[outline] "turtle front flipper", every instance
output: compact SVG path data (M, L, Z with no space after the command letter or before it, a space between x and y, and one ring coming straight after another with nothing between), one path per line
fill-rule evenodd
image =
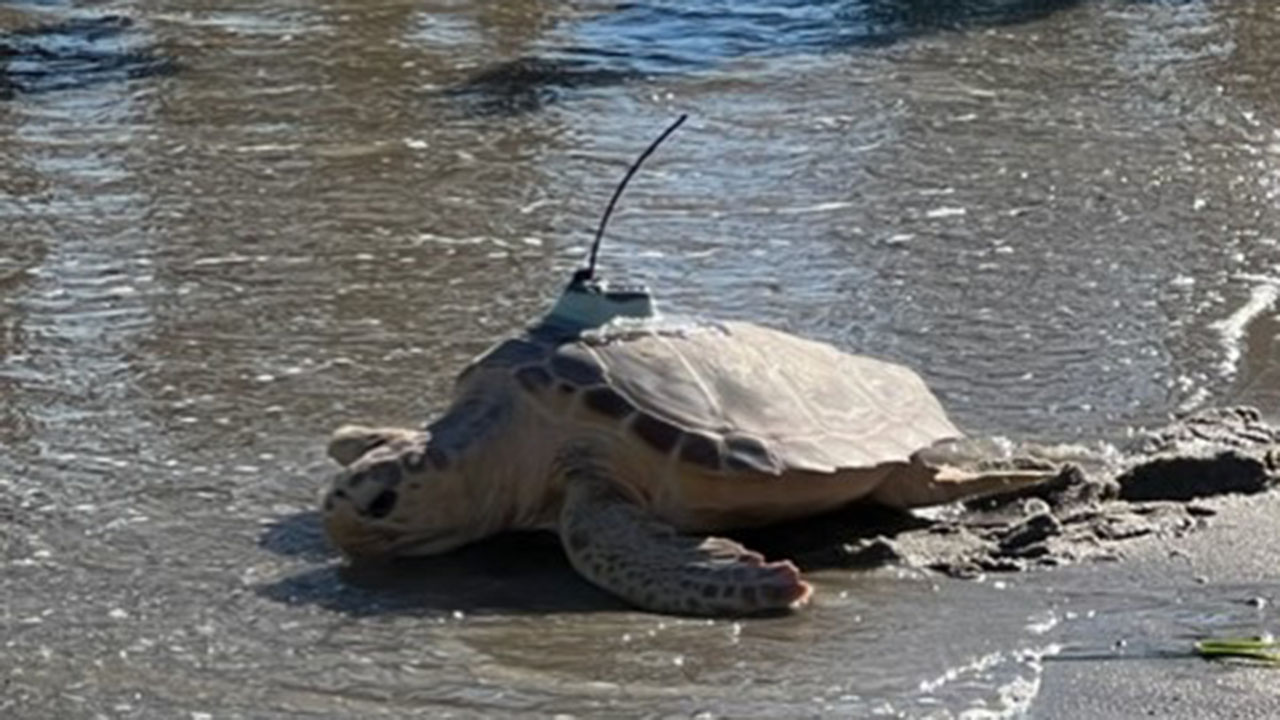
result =
M762 556L727 538L684 536L631 501L609 480L590 469L570 471L559 526L560 536L571 564L588 580L641 608L651 611L695 615L742 615L787 609L805 604L812 588L800 578L798 569L789 561L766 562Z
M332 434L327 449L328 456L343 466L349 466L370 450L386 445L420 442L425 436L425 432L400 428L373 428L356 425L344 425Z

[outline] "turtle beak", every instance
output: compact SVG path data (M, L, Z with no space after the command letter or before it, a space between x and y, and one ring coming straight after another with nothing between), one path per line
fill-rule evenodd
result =
M347 556L353 558L368 558L387 557L393 554L393 547L403 538L402 534L388 529L371 526L369 518L358 511L354 503L341 490L330 492L324 502L324 526L325 532L330 541Z
M418 556L439 554L455 548L473 539L453 530L440 530L433 532L417 532L385 526L371 519L367 513L362 513L344 492L336 489L326 497L324 504L324 529L331 542L345 555L353 560L374 560L405 556Z

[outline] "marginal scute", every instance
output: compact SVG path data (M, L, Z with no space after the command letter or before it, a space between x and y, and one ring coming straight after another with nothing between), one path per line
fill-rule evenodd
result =
M600 383L603 379L602 369L596 364L584 359L560 353L551 358L551 369L556 376L570 383L580 386L588 386Z
M670 332L616 334L607 342L570 344L557 349L557 354L585 358L602 367L606 383L629 401L637 414L660 418L672 426L711 438L718 450L720 467L727 480L763 474L776 477L791 471L817 475L877 468L886 464L907 462L912 451L959 433L919 376L905 367L867 357L845 354L831 346L747 323L728 322L715 326L685 321ZM694 456L711 461L707 445L694 440ZM727 445L730 437L750 438L740 448ZM793 482L809 482L793 475Z
M777 469L771 460L767 449L763 442L757 438L746 436L732 436L726 439L726 466L733 470L751 470L770 473L776 473Z
M763 586L760 590L769 604L779 604L787 600L792 591L791 588L784 586Z
M625 418L633 412L633 408L629 402L613 389L606 387L600 387L588 391L584 397L584 403L588 408L611 418Z
M679 440L682 434L680 429L664 421L649 415L641 414L632 424L632 430L653 448L662 453L667 453L671 451Z
M686 433L680 451L681 460L712 469L720 469L720 456L719 449L715 441L708 437L697 433Z
M552 382L552 377L545 369L539 366L523 367L514 374L517 381L526 391L535 392L549 387Z

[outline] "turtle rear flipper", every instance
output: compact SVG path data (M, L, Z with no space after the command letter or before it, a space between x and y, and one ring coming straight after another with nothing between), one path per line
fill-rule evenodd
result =
M628 499L607 479L592 472L570 472L558 531L571 564L590 581L644 610L693 615L745 615L793 608L806 603L812 588L800 578L799 571L790 561L766 562L762 556L727 538L684 536Z
M887 506L904 509L950 503L955 501L1018 491L1048 481L1060 473L1056 469L969 470L949 465L934 466L914 457L911 462L905 464L888 475L885 479L870 495L870 499Z

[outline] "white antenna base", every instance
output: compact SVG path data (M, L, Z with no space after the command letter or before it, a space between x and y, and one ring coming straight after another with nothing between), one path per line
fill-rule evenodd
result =
M658 314L656 304L648 288L643 286L610 288L605 281L575 277L543 320L542 325L559 331L577 334L585 330L601 327L618 318L655 318Z

